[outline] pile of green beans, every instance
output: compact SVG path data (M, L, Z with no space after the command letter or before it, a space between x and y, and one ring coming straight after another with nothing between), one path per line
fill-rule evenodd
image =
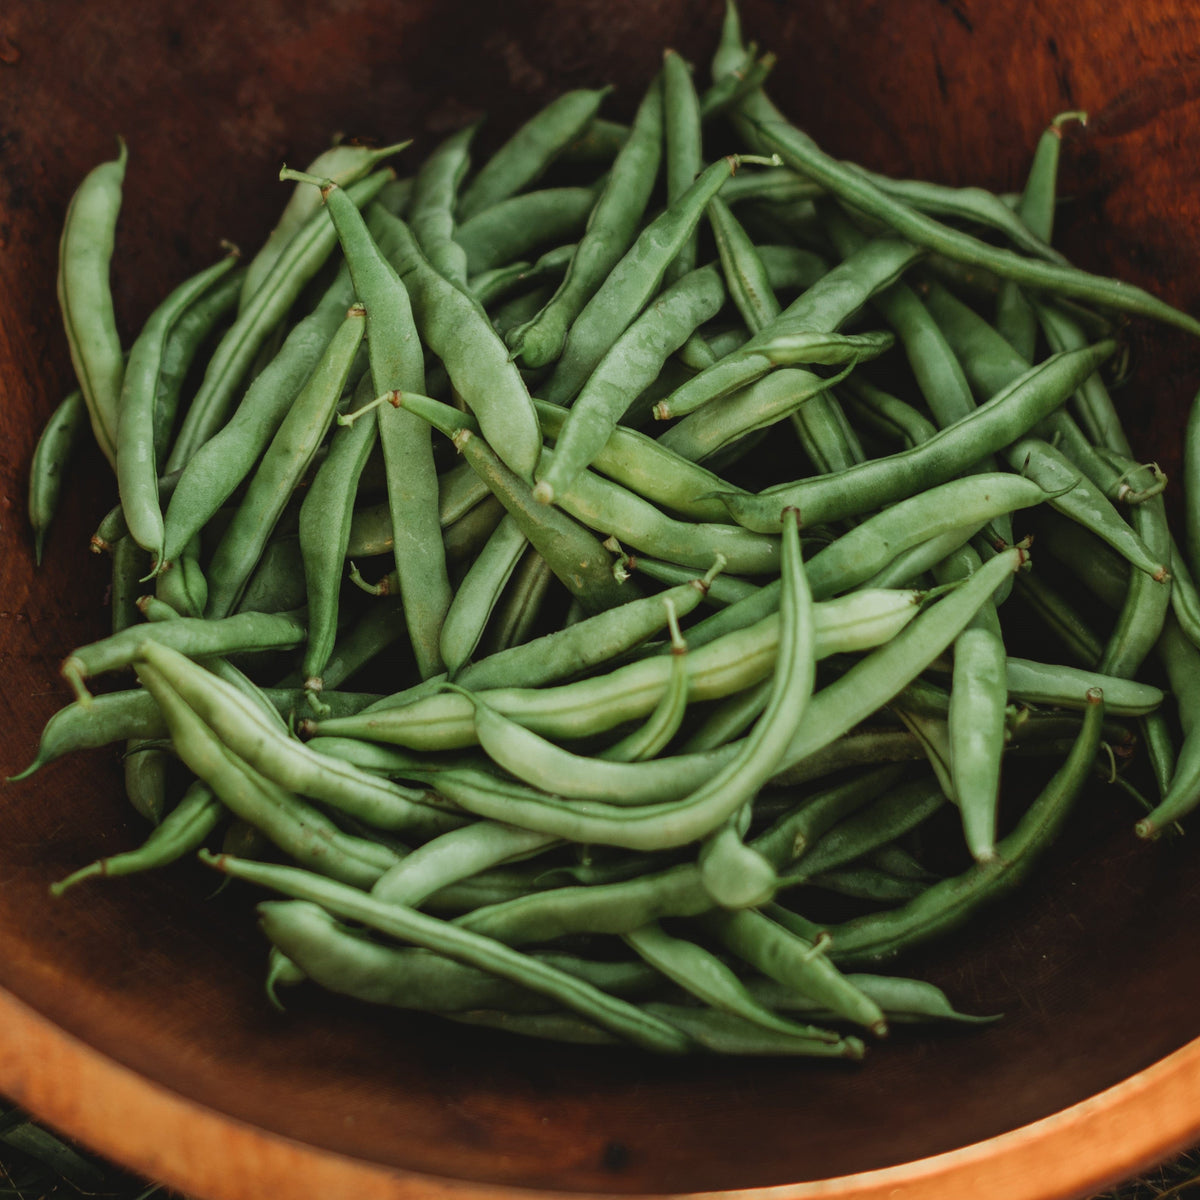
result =
M52 889L163 867L188 854L281 897L260 903L270 1000L307 980L349 996L534 1037L688 1052L857 1058L896 1021L972 1021L931 983L866 972L961 925L1033 873L1084 787L1117 783L1144 840L1169 830L1200 801L1200 499L1190 494L1181 539L1168 528L1161 470L1135 461L1104 378L1128 313L1200 333L1200 323L1135 287L1079 271L1049 245L1064 115L1049 124L1019 197L884 178L831 158L776 110L762 88L774 59L745 44L731 4L705 91L671 51L625 127L599 115L610 89L572 91L552 102L475 167L476 125L454 133L413 166L401 150L342 145L279 177L295 186L275 230L247 266L232 252L172 291L129 345L121 340L108 282L127 151L92 171L74 195L63 230L59 292L79 388L50 416L32 464L29 507L39 562L69 455L87 424L116 473L120 500L91 542L112 557L112 634L64 656L74 700L51 718L26 777L72 751L122 744L129 801L153 826L143 845L84 866ZM1200 472L1200 417L1187 429L1187 470Z

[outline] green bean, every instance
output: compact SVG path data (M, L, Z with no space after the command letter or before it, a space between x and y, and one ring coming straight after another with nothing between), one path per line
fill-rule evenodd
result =
M630 400L657 378L667 357L680 347L699 326L716 315L724 303L725 290L714 266L687 273L665 291L617 338L595 369L561 422L552 463L548 465L544 454L539 466L535 498L544 503L552 503L600 453L629 406ZM541 417L545 403L538 410Z
M207 615L222 618L234 608L265 545L295 487L308 468L335 415L335 409L365 329L364 308L356 306L350 310L314 371L280 424L229 527L225 531L209 565L210 586Z
M150 625L134 624L109 637L74 650L63 661L61 673L72 685L81 701L86 704L92 700L83 687L84 680L98 674L130 667L144 642L151 641L172 647L197 658L228 653L292 648L305 641L305 626L295 614L244 613L218 620L193 620L185 618Z
M457 227L453 237L466 254L468 269L472 277L523 258L540 245L553 245L574 240L582 229L596 200L595 189L582 187L559 187L526 193L498 202Z
M189 788L179 803L155 828L139 848L97 860L50 886L51 893L57 897L74 885L88 878L122 876L163 867L198 849L217 826L227 810L206 784L196 780Z
M780 315L781 307L774 295L766 269L751 239L721 197L716 195L709 203L707 213L715 238L725 280L732 298L751 334L756 334Z
M630 572L640 571L658 581L675 585L695 577L693 570L641 556L627 555L622 560L622 565ZM757 585L748 581L724 575L718 575L709 581L706 597L710 602L720 606L725 606L739 601L757 593L760 589Z
M611 89L569 91L553 101L517 130L480 170L462 195L458 205L458 219L463 222L522 190L538 179L558 154L578 139L591 124L600 105Z
M165 463L175 429L180 399L192 363L211 333L236 306L244 278L244 268L235 268L225 275L181 314L169 330L163 350L154 410L154 449L156 461ZM160 479L160 498L167 499L162 492L163 479Z
M398 857L384 846L342 832L328 817L262 775L228 750L157 669L142 661L137 667L139 678L161 708L177 752L190 769L209 785L229 810L252 825L289 856L357 887L369 887Z
M663 56L662 78L664 123L666 200L669 206L689 189L703 168L703 143L700 107L688 64L676 51L668 49ZM694 232L684 243L676 257L667 268L664 281L672 285L695 268L697 261L697 238Z
M235 391L269 332L277 325L303 289L324 264L337 241L336 232L323 212L316 212L289 243L264 280L215 349L200 388L190 406L166 464L167 472L188 463L224 420ZM391 175L390 171L378 171L347 189L347 195L359 206L369 203Z
M581 471L557 498L557 507L589 528L657 558L702 570L707 568L718 554L723 557L729 570L736 574L774 574L779 568L779 538L746 531L730 524L683 521L672 518L625 488L587 470ZM543 450L542 459L548 471L557 460L558 451Z
M789 166L817 182L863 213L883 220L909 241L952 259L987 268L1004 278L1124 312L1151 317L1195 334L1200 334L1200 323L1139 288L1056 263L1019 256L944 225L882 190L860 170L846 166L824 154L806 134L777 118L769 123L755 123L755 128L768 149L780 155Z
M303 667L307 689L314 693L321 691L323 671L336 641L341 576L351 528L353 501L362 469L378 438L378 425L373 413L365 420L336 430L327 456L316 475L300 508L300 545L308 604L309 627ZM356 392L356 401L361 404L372 383L368 373Z
M517 262L472 276L467 283L467 290L486 309L499 305L492 314L492 325L503 339L508 331L537 311L553 291L553 282L562 278L576 247L572 243L555 247L544 254L534 263Z
M742 910L734 912L710 912L702 918L704 926L730 950L772 979L819 1002L842 1018L863 1026L879 1037L887 1034L887 1021L878 1004L844 977L828 958L823 945L809 941L755 910Z
M948 557L961 549L985 527L981 525L970 525L951 530L927 540L900 554L881 570L863 582L862 587L887 589L917 586L926 572Z
M1024 474L1055 494L1047 501L1051 506L1094 533L1161 586L1169 581L1169 572L1163 559L1153 556L1143 541L1128 525L1101 491L1050 444L1032 436L1021 436L1003 451L1013 469Z
M582 309L632 243L654 186L662 150L664 119L661 81L656 77L641 102L628 137L617 154L605 186L594 207L563 282L543 308L531 320L508 333L513 354L527 369L546 366L559 356L568 330Z
M959 806L967 848L976 861L985 862L994 856L1002 756L1005 743L1005 712L1008 699L1005 646L995 606L985 604L954 642L953 678L947 719L953 796ZM968 545L934 570L939 583L963 579L981 567L981 559Z
M914 829L941 809L946 801L940 787L927 778L890 790L863 808L845 817L793 858L790 871L780 880L783 887L808 882L811 878L851 864L876 848L886 845Z
M1173 618L1167 617L1158 645L1158 654L1176 698L1183 737L1166 792L1152 811L1134 826L1136 835L1144 840L1156 838L1173 823L1190 813L1200 801L1200 743L1200 692L1196 688L1198 652Z
M844 734L910 682L951 643L1007 576L1020 568L1027 559L1027 552L1019 546L996 555L969 579L927 609L905 629L815 695L804 726L798 729L778 769L782 773Z
M177 287L153 312L132 347L125 369L119 403L119 423L117 431L117 478L127 527L136 542L151 554L156 569L162 561L164 529L158 489L158 471L154 447L154 418L160 373L167 335L182 313L234 266L238 258L235 252Z
M560 152L559 161L575 165L591 166L608 164L615 158L629 137L630 131L629 126L595 116L580 134Z
M1194 577L1200 569L1200 488L1195 487L1195 481L1200 478L1200 395L1192 401L1183 440L1183 460L1182 467L1186 483L1184 499L1184 545L1186 549L1186 565Z
M932 1020L943 1020L973 1024L988 1024L1000 1019L999 1015L979 1016L964 1014L955 1010L943 991L929 983L914 979L848 972L847 978L880 1005L892 1024ZM770 1007L819 1015L824 1019L825 1015L813 1001L784 989L773 981L763 980L748 984L751 994Z
M36 757L26 769L10 778L8 782L16 782L28 777L41 768L73 751L93 749L119 741L138 739L161 739L167 735L166 727L152 697L141 689L133 689L93 697L88 704L71 703L52 715L42 732ZM303 699L303 693L292 690L270 689L266 694L276 708L287 712ZM334 697L344 714L368 705L370 697L346 693L344 697Z
M1170 580L1166 588L1142 571L1134 571L1131 577L1127 596L1098 666L1102 673L1132 678L1152 649L1161 632L1176 583ZM1153 556L1169 566L1172 562L1172 547L1165 508L1161 495L1133 507L1132 519L1134 528Z
M385 903L416 908L427 898L443 888L495 866L536 854L557 842L557 838L489 821L476 821L471 824L443 834L420 847L382 875L371 889L371 897Z
M428 427L410 414L394 408L378 415L379 439L383 450L394 542L393 550L408 630L421 677L429 677L441 671L438 647L441 625L451 599L443 546L437 532L435 469ZM321 194L336 229L360 300L366 305L371 376L377 394L392 388L419 390L424 388L424 370L408 290L378 245L357 207L340 188L321 184ZM380 209L372 209L386 220L398 220Z
M898 910L857 918L831 929L831 956L840 963L878 962L956 928L983 905L1008 892L1027 875L1035 858L1056 836L1087 779L1100 741L1105 706L1102 695L1097 689L1089 694L1084 721L1070 754L1019 821L1015 829L997 844L995 857L984 863L976 863L963 874L938 883Z
M289 534L269 541L235 608L235 612L272 612L291 611L304 606L308 595L305 588L303 554L298 534ZM190 559L186 553L178 560L177 566L186 569ZM160 582L171 577L171 570L158 577ZM313 633L309 621L309 637Z
M124 366L108 279L127 159L126 145L120 138L118 159L100 164L87 175L70 200L60 241L57 291L72 361L97 443L115 470L120 393Z
M806 332L833 333L877 291L889 285L921 255L917 249L894 239L875 239L818 280L774 320L753 336L742 348L696 376L655 407L655 416L660 420L683 416L707 403L757 381L776 365L762 350L763 346L781 335Z
M503 1007L506 1013L537 1011L548 1006L548 1001L521 986L425 949L393 947L374 940L336 920L316 904L305 901L267 901L259 904L260 928L274 944L296 960L303 973L330 990L370 1002L441 1013L475 1010L484 1005ZM542 954L535 957L607 991L623 994L645 991L655 972L641 963L599 963L564 954Z
M41 565L47 530L56 512L66 469L79 441L87 417L87 409L81 390L76 390L68 395L53 411L40 436L31 463L28 488L28 514L34 533L35 563Z
M200 859L223 872L267 886L298 899L310 899L338 915L359 921L389 936L431 949L546 995L609 1030L644 1047L660 1052L677 1053L688 1051L691 1040L662 1021L541 961L514 951L499 943L409 909L378 903L354 889L294 868L272 866L203 853Z
M856 775L804 799L775 821L753 841L753 846L777 869L782 870L819 844L829 831L886 792L900 779L904 769L903 765L889 764Z
M485 633L484 656L490 658L509 649L514 649L529 642L540 625L542 610L555 582L555 576L550 566L538 551L531 545L525 552L503 597L489 629Z
M928 884L924 881L896 877L886 872L867 865L856 865L818 874L806 881L809 886L883 906L895 905L909 901L921 894Z
M721 114L738 105L745 96L761 87L776 64L776 56L769 52L758 58L757 48L752 45L742 68L724 77L707 90L702 98L702 114L706 120Z
M665 626L668 601L679 617L685 617L695 609L711 584L707 577L691 579L655 596L633 599L618 607L587 617L573 626L499 652L466 665L456 679L463 686L476 691L499 687L536 687L580 675L597 666L617 658L654 635Z
M606 353L657 291L668 266L697 225L708 202L745 159L733 156L719 160L706 169L680 198L646 226L588 300L568 329L562 352L551 377L542 388L543 399L564 404L578 393Z
M780 368L746 386L713 400L665 430L657 440L679 456L694 462L706 461L748 434L765 428L791 415L804 404L847 378L853 369L853 363L831 378L799 369Z
M412 300L412 309L422 340L444 364L459 396L478 421L482 432L506 466L522 479L531 479L542 444L531 397L515 364L478 303L437 274L426 261L406 225L380 209L371 213L381 248L399 274Z
M451 602L441 629L440 656L448 672L454 677L474 654L488 622L504 588L529 542L520 526L510 515L506 515L468 569Z
M710 493L728 489L729 484L716 475L668 449L663 441L618 424L609 431L607 440L597 452L591 464L594 469L649 501L696 521L728 522L726 507ZM559 438L571 411L536 399L535 405L544 436L552 440Z
M683 844L709 834L753 797L772 772L804 709L815 672L815 620L800 558L798 533L794 520L784 527L784 578L787 582L781 596L778 666L775 686L764 713L749 736L729 753L719 751L699 759L711 758L715 773L702 767L698 785L694 773L684 775L684 761L660 759L634 765L590 760L581 772L554 747L473 698L477 734L488 755L516 773L544 784L559 769L562 786L549 788L567 796L606 795L622 804L666 798L639 808L614 811L612 804L526 800L510 793L499 799L510 822L579 841L604 843L635 849L657 849ZM479 807L494 804L482 788L477 796L454 795L460 804L470 803L478 815L490 815ZM445 793L450 777L450 773L440 775L434 784ZM688 793L673 804L669 798L686 783ZM612 782L620 777L621 786L614 788Z
M851 374L845 382L843 405L873 431L887 438L904 443L906 448L912 448L936 435L936 427L913 406L878 388L857 374Z
M741 736L762 711L765 706L770 690L771 679L764 679L753 686L719 701L705 719L691 734L681 748L682 753L695 753L717 748Z
M678 732L685 716L688 696L688 677L686 667L687 644L680 631L676 611L670 597L661 600L666 610L670 637L672 669L668 683L659 702L644 723L619 740L600 751L597 757L604 760L620 762L635 762L654 758L662 752Z
M1098 446L1128 457L1132 457L1132 452L1107 389L1098 374L1093 374L1081 384L1074 398L1076 412L1091 441ZM1035 310L1051 350L1077 349L1087 344L1087 335L1069 316L1049 304L1035 303Z
M1172 612L1187 637L1196 645L1200 645L1200 594L1184 559L1183 554L1172 536L1170 565L1173 572L1170 592Z
M646 761L608 761L567 751L489 707L476 694L466 693L474 705L474 727L480 746L495 763L525 783L547 795L565 797L573 803L561 807L564 814L589 813L598 818L596 830L604 833L603 819L613 815L617 806L661 806L684 799L734 756L738 749L729 745L705 754L657 758ZM530 790L487 778L480 772L454 772L450 778L438 771L429 775L428 783L457 803L485 815L534 828L522 819L525 809L539 807L540 799ZM502 805L511 798L512 806L510 816L481 812L477 804ZM574 836L548 824L545 830L575 841L603 841L602 836ZM468 788L488 788L488 797L468 801ZM590 803L590 808L581 807L576 801ZM629 848L661 849L636 845Z
M624 722L648 715L669 682L670 666L668 656L655 656L617 668L602 677L543 689L506 688L487 691L484 699L492 707L546 737L566 740L605 732ZM476 744L471 703L458 694L447 693L395 708L364 713L356 719L317 722L314 733L341 735L410 746L415 749L450 749ZM778 653L778 614L767 617L697 649L695 628L689 631L688 673L691 702L720 698L751 686L769 675ZM917 613L918 593L881 593L820 603L815 606L818 659L840 652L861 651L893 639ZM929 653L931 661L943 647Z
M266 240L247 267L241 290L239 309L244 309L289 244L321 206L318 196L305 187L297 185ZM360 179L397 148L393 147L380 151L357 145L335 145L320 154L306 168L307 172L333 180L342 186L348 186Z
M722 200L731 205L747 200L762 200L786 202L798 200L811 200L823 194L823 190L786 167L766 169L735 178L722 191Z
M170 605L180 617L202 618L207 602L208 586L200 562L200 539L196 537L181 556L165 571L157 575L155 582L155 596ZM303 603L303 597L288 596L288 603L277 606L273 611L279 611L294 608Z
M392 394L391 399L430 421L452 439L457 449L488 485L534 547L568 589L592 611L613 607L637 595L636 589L618 584L612 573L612 556L588 530L558 509L536 502L530 487L507 466L487 443L470 429L470 417L426 397Z
M417 172L407 212L407 218L417 243L433 268L456 285L465 287L468 271L467 254L455 238L455 220L454 213L459 185L469 168L469 146L479 123L473 122L447 138L431 152ZM380 380L376 391L385 390Z
M341 270L311 314L298 322L271 363L254 379L231 419L187 459L170 498L165 517L164 558L172 562L229 498L264 451L343 322L355 295L348 269Z
M1034 482L1010 474L991 473L955 479L890 506L835 540L812 557L808 569L815 596L821 598L856 587L885 567L894 557L927 539L969 523L983 524L992 517L1051 500L1053 495Z
M1115 344L1107 341L1089 349L1052 357L970 414L914 449L870 461L832 475L769 489L755 497L730 495L726 501L732 515L749 529L771 529L785 506L799 507L806 525L822 524L893 503L922 489L947 480L988 453L1009 444L1063 402L1075 386L1111 354Z
M137 659L169 680L172 688L232 753L244 759L248 766L287 790L309 796L361 820L375 828L429 834L455 827L462 822L451 814L439 811L427 803L427 793L400 787L337 760L319 756L285 734L236 689L158 643L144 642Z
M740 811L729 818L702 841L697 858L703 888L717 906L729 909L753 908L771 900L780 883L771 864L759 851L746 845L742 839L751 819L752 802L747 802Z
M1091 690L1103 690L1105 697L1105 707L1112 716L1140 716L1156 710L1162 703L1163 693L1152 685L1101 673L1009 656L1005 669L1009 696L1026 703L1084 710L1088 706L1087 693Z
M647 962L685 990L716 1010L738 1016L752 1024L778 1033L832 1043L839 1040L836 1034L810 1025L802 1026L778 1016L756 1001L730 968L714 955L694 943L668 935L656 921L624 935L624 940Z

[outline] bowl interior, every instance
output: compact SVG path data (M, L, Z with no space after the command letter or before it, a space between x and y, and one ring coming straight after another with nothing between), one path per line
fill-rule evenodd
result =
M281 1018L262 998L263 951L247 891L224 890L199 866L81 888L54 902L46 884L94 857L134 845L145 833L123 800L116 754L99 752L61 762L5 792L0 819L0 985L100 1051L183 1094L262 1128L368 1160L448 1177L568 1191L659 1192L759 1186L851 1173L949 1150L1040 1118L1125 1078L1200 1034L1200 960L1183 950L1183 935L1200 917L1200 882L1188 838L1148 847L1134 841L1130 804L1100 787L1087 794L1070 832L1025 892L911 965L968 1011L1005 1013L987 1029L930 1035L900 1029L856 1068L792 1062L652 1061L637 1053L539 1045L303 994ZM0 22L0 148L0 395L2 756L5 774L24 766L47 716L71 698L56 672L64 652L104 632L107 562L86 554L86 540L116 491L95 450L81 456L43 567L35 572L23 501L30 452L45 417L72 380L54 294L56 239L73 187L124 135L131 151L113 274L120 326L129 337L172 284L215 258L219 237L256 247L281 204L277 165L309 159L337 132L382 140L415 137L414 155L473 116L488 112L485 148L556 92L612 82L611 114L627 117L667 45L694 61L703 80L721 15L714 3L467 2L350 0L336 5L247 0L197 10L178 1L103 7L16 0ZM1080 0L1050 20L1025 6L867 0L794 4L745 0L746 33L780 55L770 87L780 107L833 151L889 173L1018 189L1038 132L1057 111L1087 107L1092 123L1068 131L1062 169L1061 246L1079 263L1144 285L1191 312L1200 300L1198 208L1200 14L1181 2ZM1200 351L1182 336L1136 324L1127 331L1137 366L1118 399L1136 450L1176 472L1182 421L1200 373Z

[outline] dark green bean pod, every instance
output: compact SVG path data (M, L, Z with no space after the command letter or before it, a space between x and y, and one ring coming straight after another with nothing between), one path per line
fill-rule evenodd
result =
M755 120L755 130L768 149L779 154L787 165L813 179L857 209L884 222L913 243L957 261L977 265L1007 279L1111 309L1152 318L1200 336L1200 322L1137 287L1052 262L1021 256L944 225L879 188L862 170L843 165L822 152L808 136L777 116L770 121Z
M430 153L417 172L407 210L407 220L422 251L433 267L446 278L461 287L466 285L468 270L467 254L455 238L455 210L459 185L469 168L469 145L478 127L477 121L448 137Z
M165 467L169 471L185 465L223 423L237 389L267 336L285 315L301 292L325 263L337 242L336 232L323 212L316 212L289 243L263 282L215 349L201 385L188 410ZM359 206L369 203L392 175L384 169L347 188L348 196Z
M173 562L194 535L205 526L246 477L274 435L342 323L355 295L348 269L342 269L310 314L296 324L276 356L250 385L231 419L186 461L169 500L165 517L164 558Z
M28 489L28 514L34 533L35 561L40 567L47 530L56 512L66 469L88 419L88 415L82 392L77 390L68 395L53 411L40 436L31 462Z
M628 1040L656 1052L681 1053L690 1049L691 1040L666 1023L538 959L518 953L497 942L406 908L381 904L353 888L299 870L204 854L202 860L223 872L267 886L296 898L312 900L335 914L361 922L389 936L436 951L542 993Z
M496 203L458 226L454 232L454 239L467 255L467 269L471 276L506 266L524 258L538 247L575 241L584 227L596 199L596 190L586 187L559 187L530 192Z
M51 885L51 893L57 897L74 885L88 878L121 876L164 867L199 849L228 812L206 784L196 781L189 788L179 803L156 827L140 847L101 859L74 872L62 880Z
M994 859L973 865L967 872L934 885L916 899L891 912L860 917L831 929L831 956L841 964L879 962L958 927L976 910L1014 888L1028 873L1034 861L1057 834L1088 777L1100 742L1104 711L1103 695L1097 690L1089 694L1084 723L1068 757L1010 833L998 842Z
M484 435L506 466L522 479L531 479L542 444L536 416L527 386L479 303L440 276L425 260L406 225L397 218L377 210L371 214L382 249L399 274L412 299L413 312L422 340L442 361L459 396L478 421Z
M124 364L109 282L109 273L127 159L127 147L120 138L118 159L100 164L87 175L70 200L60 241L57 291L72 361L97 443L115 470L120 393Z
M306 688L316 694L323 686L322 674L335 645L340 607L340 588L358 482L364 465L378 438L378 422L372 413L366 419L336 430L328 454L309 488L301 507L299 544L302 556L307 597L309 626L303 666ZM370 389L360 387L357 394L370 398Z
M662 153L664 120L661 79L656 78L647 90L627 138L617 154L604 189L597 200L562 284L535 316L506 335L514 356L527 368L544 367L559 357L568 329L633 241L655 184Z
M209 594L206 615L217 620L233 611L269 539L302 476L307 472L319 447L335 418L336 408L365 331L365 312L360 305L350 309L309 379L282 420L260 462L233 519L224 532L208 566Z
M974 462L1018 438L1061 404L1076 386L1113 352L1116 344L1106 341L1084 351L1071 352L1048 359L981 407L916 448L857 465L842 472L769 489L753 497L729 495L727 503L733 517L749 529L765 531L775 528L784 507L798 507L806 525L825 524L897 501L935 483L945 482Z
M83 703L91 701L82 683L91 676L131 666L145 641L157 642L197 658L230 653L292 648L303 643L307 634L302 614L243 613L218 620L195 620L184 618L160 623L131 625L105 639L74 650L64 660L60 673L72 684Z
M597 110L611 88L593 90L579 89L559 96L517 130L512 136L480 169L464 192L458 204L458 220L464 222L529 186L541 176L558 154L578 139L593 122Z

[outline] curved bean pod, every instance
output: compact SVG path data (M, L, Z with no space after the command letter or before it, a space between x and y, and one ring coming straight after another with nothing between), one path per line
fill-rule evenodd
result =
M692 1041L664 1022L539 960L512 950L502 944L406 908L383 904L349 887L304 871L201 853L201 860L228 874L247 879L299 899L310 899L336 914L360 922L391 937L431 949L544 994L624 1038L658 1052L679 1053L688 1051Z
M73 365L98 445L115 469L120 394L124 365L109 282L109 273L127 158L125 141L119 139L118 159L100 164L87 175L70 200L60 241L57 291Z

